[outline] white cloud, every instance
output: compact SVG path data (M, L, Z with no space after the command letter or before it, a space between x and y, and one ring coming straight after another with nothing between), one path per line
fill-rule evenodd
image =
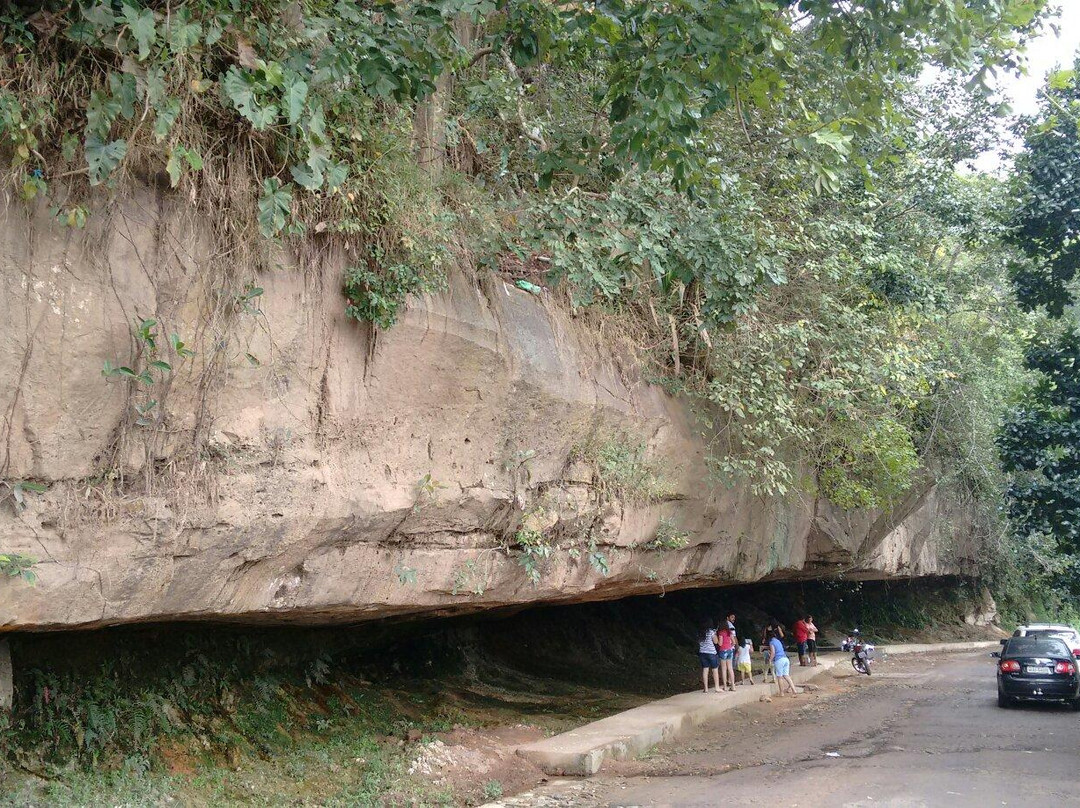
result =
M996 77L995 86L1010 105L1016 115L1033 115L1038 109L1037 93L1044 84L1048 73L1057 69L1071 67L1080 44L1080 0L1061 0L1060 17L1055 20L1058 31L1056 35L1048 26L1041 36L1029 43L1027 51L1027 68L1025 74L1018 76L1002 72ZM985 153L975 163L975 169L995 173L1003 168L1001 153ZM1002 146L1005 151L1012 152L1019 148L1019 144L1005 131Z

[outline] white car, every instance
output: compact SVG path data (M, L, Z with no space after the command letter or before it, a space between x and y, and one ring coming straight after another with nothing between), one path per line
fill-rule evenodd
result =
M1012 637L1024 637L1034 635L1057 637L1065 641L1074 657L1080 659L1080 631L1070 626L1062 624L1037 623L1017 627L1013 633Z

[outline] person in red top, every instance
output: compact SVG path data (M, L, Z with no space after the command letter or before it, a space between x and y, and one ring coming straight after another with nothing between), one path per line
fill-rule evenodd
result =
M736 634L734 626L735 614L729 614L727 620L723 622L718 633L719 640L718 656L720 667L721 688L733 691L735 682L733 661L736 642Z
M801 618L793 624L793 634L798 647L800 666L808 666L808 651L809 629L804 619Z

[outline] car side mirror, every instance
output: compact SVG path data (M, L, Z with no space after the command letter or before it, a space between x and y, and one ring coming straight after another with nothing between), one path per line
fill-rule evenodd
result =
M1004 646L1007 641L1007 639L1000 639L999 642L1000 645Z
M1080 648L1079 648L1073 651L1073 653L1074 657L1079 658L1080 658Z
M991 658L1000 658L1001 654L997 651L995 651L990 653Z

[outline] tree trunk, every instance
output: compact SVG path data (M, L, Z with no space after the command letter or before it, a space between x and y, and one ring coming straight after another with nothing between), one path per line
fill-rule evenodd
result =
M453 89L453 73L449 70L445 70L435 81L436 89L428 98L418 104L415 111L413 128L418 164L433 177L439 176L445 167L446 157L446 117L450 99ZM454 33L461 46L467 49L471 44L475 36L475 26L465 18L458 18L454 24Z

